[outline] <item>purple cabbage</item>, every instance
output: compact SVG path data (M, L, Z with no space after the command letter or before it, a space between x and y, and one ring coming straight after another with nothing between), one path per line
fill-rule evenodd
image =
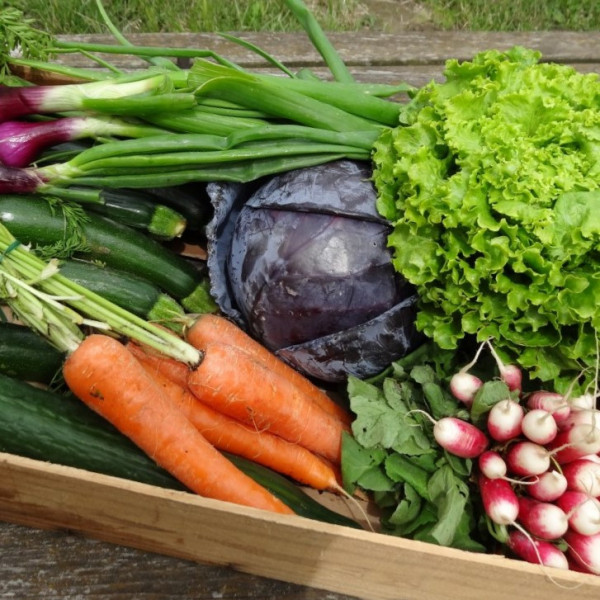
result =
M395 272L387 245L391 225L376 212L376 192L370 180L369 164L342 160L324 165L288 172L251 185L213 183L207 186L216 213L208 229L208 262L213 294L221 310L282 358L307 375L328 382L341 382L350 374L363 378L374 375L418 345L422 339L414 327L417 299L414 288Z

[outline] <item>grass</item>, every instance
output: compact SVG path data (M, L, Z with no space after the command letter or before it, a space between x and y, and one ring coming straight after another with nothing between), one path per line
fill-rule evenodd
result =
M299 26L280 0L102 0L111 18L122 32L245 31L285 31L298 30ZM424 25L421 17L417 26L439 29L492 30L504 31L561 29L587 31L600 29L600 2L596 0L391 0L387 3L379 2L388 12L418 5L430 17ZM87 33L106 32L94 0L0 0L0 6L13 6L19 8L29 17L36 19L37 26L54 34ZM376 15L375 0L305 0L326 31L351 31L384 28L386 23Z
M431 11L432 19L440 28L453 29L512 31L559 30L591 31L600 29L600 2L595 0L430 0L421 0L421 4Z
M296 21L285 8L280 0L103 0L103 5L111 19L122 33L145 32L226 31L287 31L300 29ZM82 34L107 32L94 0L0 0L0 7L4 3L21 9L25 15L35 20L37 26L53 34ZM359 0L329 0L307 3L325 29L351 31L367 25L368 17Z

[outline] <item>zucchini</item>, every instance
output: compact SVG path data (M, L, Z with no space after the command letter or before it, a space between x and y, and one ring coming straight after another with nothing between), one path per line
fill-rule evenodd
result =
M0 451L30 458L78 468L171 489L186 490L183 486L159 466L110 424L71 395L60 394L31 385L23 381L0 374ZM357 523L323 506L286 478L266 468L239 457L227 455L237 467L269 490L299 515L329 523L359 528Z
M216 306L208 290L208 280L203 271L196 265L177 254L156 240L141 232L100 215L87 219L80 219L74 224L66 203L50 202L39 196L25 195L0 195L0 220L19 241L38 247L63 245L68 248L75 237L77 244L73 249L73 256L101 262L112 268L135 274L153 283L180 302L188 312L197 313L212 312L216 310Z
M26 326L0 320L0 373L9 376L28 381L48 384L53 381L60 371L64 357L64 354L55 348L45 339Z
M46 194L80 204L85 210L100 214L133 228L143 230L162 240L172 240L181 236L186 228L186 220L184 216L172 208L159 203L157 198L139 192L105 189L99 190L71 187L67 188L51 187L45 190Z
M133 274L81 260L72 259L61 262L60 269L61 274L73 281L137 315L147 320L162 323L179 332L181 327L178 317L184 316L184 309L177 301L150 282Z
M160 468L131 442L108 423L73 396L60 394L36 387L23 381L0 374L0 451L63 465L81 468L100 473L147 483L161 487L183 489L177 481Z

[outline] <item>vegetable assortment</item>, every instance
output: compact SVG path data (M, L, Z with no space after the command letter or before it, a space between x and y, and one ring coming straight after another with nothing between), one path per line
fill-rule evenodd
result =
M1 338L24 357L25 331L50 343L45 367L27 377L0 342L0 450L67 461L74 457L53 454L69 431L86 447L113 443L119 475L284 514L294 513L354 527L355 523L307 499L292 481L349 498L366 491L379 510L382 532L476 552L497 552L553 568L600 574L600 435L597 400L598 154L598 79L562 66L540 63L538 54L522 48L484 52L467 62L448 61L445 82L421 88L356 83L301 0L285 0L330 68L333 82L293 73L273 57L265 56L284 76L252 74L209 50L150 48L50 41L38 59L5 57L5 72L33 66L78 82L41 87L7 76L0 101L0 297L19 324L0 324ZM68 68L45 61L50 50L135 54L151 64L135 74ZM168 246L190 232L207 243L207 262L189 260ZM65 410L60 431L39 443L28 438L52 428ZM166 56L194 59L189 70L174 65ZM38 394L20 379L45 383L50 389ZM85 451L79 466L105 472L108 466L86 461ZM20 437L11 435L21 422L32 424ZM408 103L388 99L406 91Z

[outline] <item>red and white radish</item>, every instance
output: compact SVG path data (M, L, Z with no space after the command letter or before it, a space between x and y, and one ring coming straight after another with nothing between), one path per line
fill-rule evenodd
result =
M518 441L510 446L506 452L506 460L509 473L519 476L535 476L540 475L549 470L551 462L550 454L545 447L530 441Z
M507 545L512 552L524 561L535 564L541 564L547 567L563 569L568 570L569 566L566 556L560 549L548 541L538 540L534 540L518 530L511 530L508 536Z
M600 463L586 458L582 458L573 461L563 466L562 470L567 482L568 489L585 493L593 497L600 497Z
M521 424L524 417L524 409L519 403L509 398L495 403L490 410L487 417L487 429L489 434L495 441L504 442L515 438L521 434Z
M522 391L522 372L520 368L512 364L505 364L498 355L490 342L488 340L488 345L498 367L501 379L508 387L512 391Z
M451 394L457 399L467 406L470 407L478 390L482 387L483 381L479 378L465 371L460 371L453 375L449 385Z
M532 410L539 409L546 410L552 414L557 424L559 425L567 419L571 411L571 408L563 395L558 393L542 390L538 390L528 395L526 403L527 408Z
M544 502L552 502L558 499L567 489L567 479L560 471L553 470L540 474L536 480L527 486L527 493L534 499Z
M503 478L506 477L507 471L506 463L499 452L491 450L487 450L481 454L478 459L478 464L479 470L486 478L491 479Z
M469 373L469 371L476 363L486 343L484 342L479 346L475 355L471 362L464 366L455 374L452 377L449 385L451 394L457 399L469 407L472 405L476 392L483 386L483 381L479 378Z
M572 410L568 418L563 421L560 426L561 430L567 430L577 425L588 425L600 430L600 411L594 409L586 410L580 409L582 410Z
M582 492L567 490L561 497L557 499L556 503L567 515L570 529L583 535L593 535L600 534L600 501Z
M556 461L560 464L565 464L589 454L598 454L600 451L600 430L589 424L578 424L569 429L560 431L551 443L547 445Z
M518 520L524 528L533 536L545 540L556 540L562 537L569 527L569 523L566 513L557 505L547 502L541 502L526 496L521 496L519 499L519 511Z
M519 503L518 498L511 484L506 480L501 478L493 479L480 475L478 479L480 493L485 513L495 523L501 525L515 525L519 512Z
M596 408L596 399L595 395L589 393L585 393L581 395L567 399L572 411L587 410L592 410Z
M521 423L521 429L524 436L529 440L535 443L543 445L550 443L555 438L558 433L558 426L552 414L544 409L531 409L524 416Z
M589 573L600 575L600 534L588 536L570 530L565 533L564 539L568 545L567 553L583 570Z
M485 433L474 425L463 420L453 417L444 417L435 422L433 433L435 439L440 446L452 454L464 458L476 458L488 447L489 441Z

